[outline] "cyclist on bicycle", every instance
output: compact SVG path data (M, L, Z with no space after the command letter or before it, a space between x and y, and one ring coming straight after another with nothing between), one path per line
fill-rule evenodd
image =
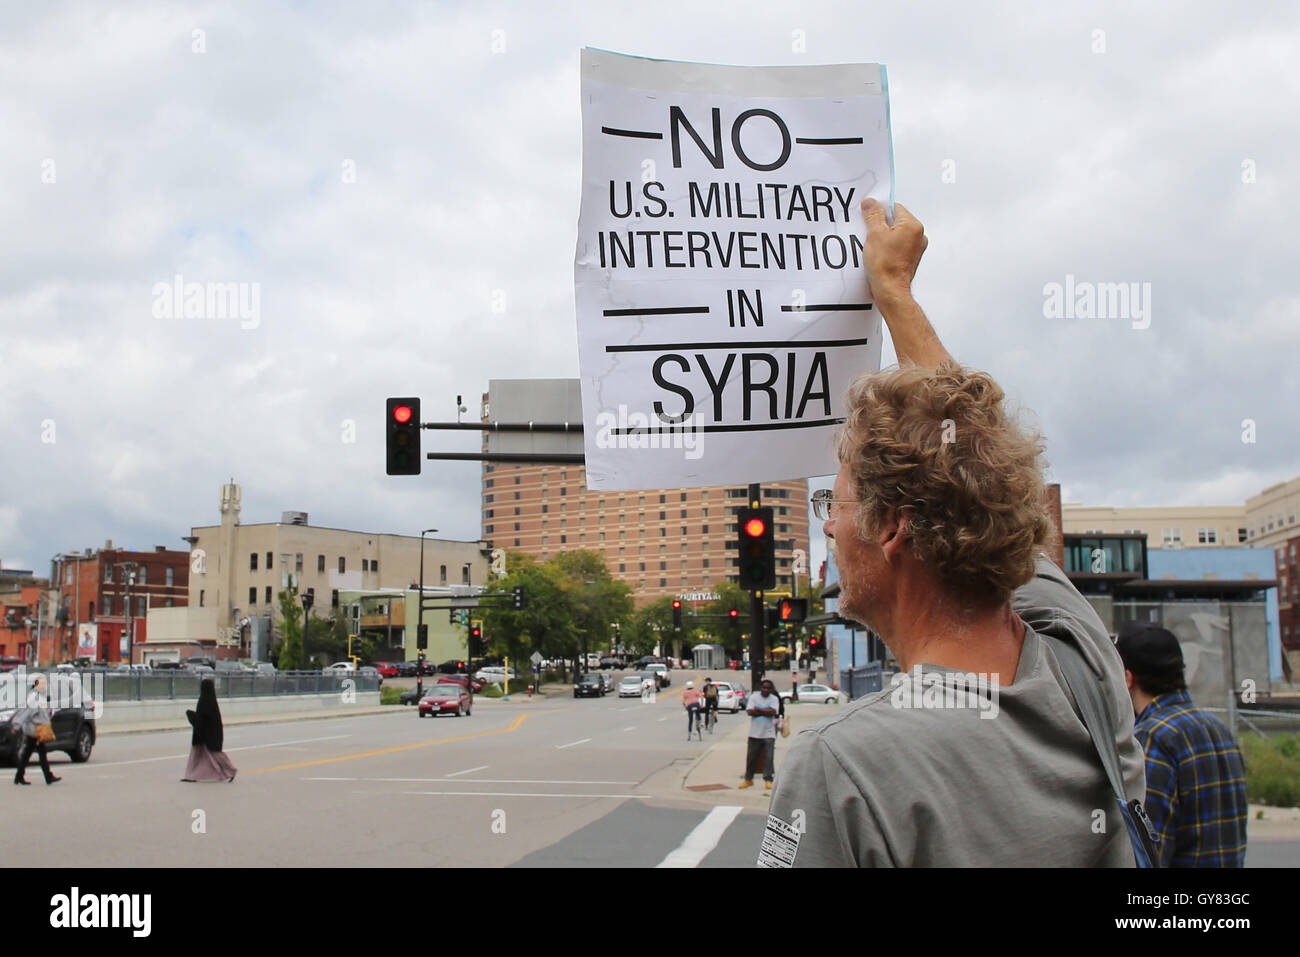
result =
M705 677L703 683L701 691L703 703L703 707L706 718L710 718L710 723L716 721L716 717L718 705L718 689L716 685L712 683L711 677ZM712 712L711 718L708 712Z
M694 689L694 681L687 681L682 698L683 705L688 715L688 740L700 716L700 692Z

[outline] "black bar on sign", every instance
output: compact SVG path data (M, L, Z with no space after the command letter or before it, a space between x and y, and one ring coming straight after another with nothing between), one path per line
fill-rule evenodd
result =
M451 430L497 432L537 432L580 434L584 431L582 423L503 423L499 422L483 423L422 423L420 428L435 430Z
M653 315L706 314L710 311L709 306L682 306L675 307L636 308L618 309L608 309L603 311L603 316L610 317Z
M859 346L867 344L869 339L865 337L852 339L832 340L785 341L781 340L753 341L736 340L716 342L614 345L606 346L604 351L611 353L649 351L678 351L692 349L744 349L765 348L770 349L793 348L826 348Z
M863 143L863 137L828 137L822 138L802 137L796 137L795 142L800 144L817 145L859 145Z
M663 139L663 134L658 132L627 130L602 126L600 131L604 134L636 138L653 139Z
M838 311L868 311L872 309L872 304L866 303L864 304L813 304L800 307L791 305L781 305L781 311L786 312Z
M427 452L426 458L432 460L500 462L543 464L585 464L585 455L581 453L563 453L545 454L523 453L470 453L448 452Z

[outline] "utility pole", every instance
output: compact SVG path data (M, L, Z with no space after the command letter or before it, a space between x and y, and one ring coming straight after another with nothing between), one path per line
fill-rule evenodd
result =
M764 673L762 662L765 635L764 592L755 589L751 594L751 634L750 641L751 683L751 692L756 693L758 689ZM761 484L752 482L748 488L749 506L753 508L761 508Z

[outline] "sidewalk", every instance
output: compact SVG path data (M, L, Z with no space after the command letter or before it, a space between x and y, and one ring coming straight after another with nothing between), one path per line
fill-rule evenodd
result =
M747 753L749 716L742 714L720 716L712 745L705 734L707 750L688 767L679 785L691 798L713 801L717 803L766 809L772 792L765 789L761 773L755 776L755 785L741 791ZM791 738L777 736L775 751L776 779L780 777L783 759L798 727L798 709L788 709L794 711Z

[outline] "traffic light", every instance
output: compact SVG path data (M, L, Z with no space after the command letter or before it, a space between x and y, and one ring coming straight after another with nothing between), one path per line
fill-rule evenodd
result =
M737 520L739 576L738 582L742 588L755 591L771 589L776 585L775 564L775 546L773 530L773 511L772 507L754 508L739 508Z
M780 600L778 607L780 621L788 623L795 623L804 621L807 615L807 599L784 598Z
M682 626L682 602L678 599L672 600L673 618L673 626L674 630L679 630Z
M819 638L815 636L811 636L809 640L809 645L810 649L815 650L818 646L819 642Z
M386 439L386 471L388 475L417 475L421 473L420 430L420 402L418 398L387 398Z
M417 650L423 650L428 648L428 624L419 624L417 631Z
M515 586L513 589L513 606L514 610L522 610L524 606L524 590L522 586Z
M738 627L739 623L739 611L735 608L731 608L728 613L731 625L734 627Z
M482 638L482 629L477 625L471 628L469 635L469 645L468 650L470 657L481 657L484 653Z

